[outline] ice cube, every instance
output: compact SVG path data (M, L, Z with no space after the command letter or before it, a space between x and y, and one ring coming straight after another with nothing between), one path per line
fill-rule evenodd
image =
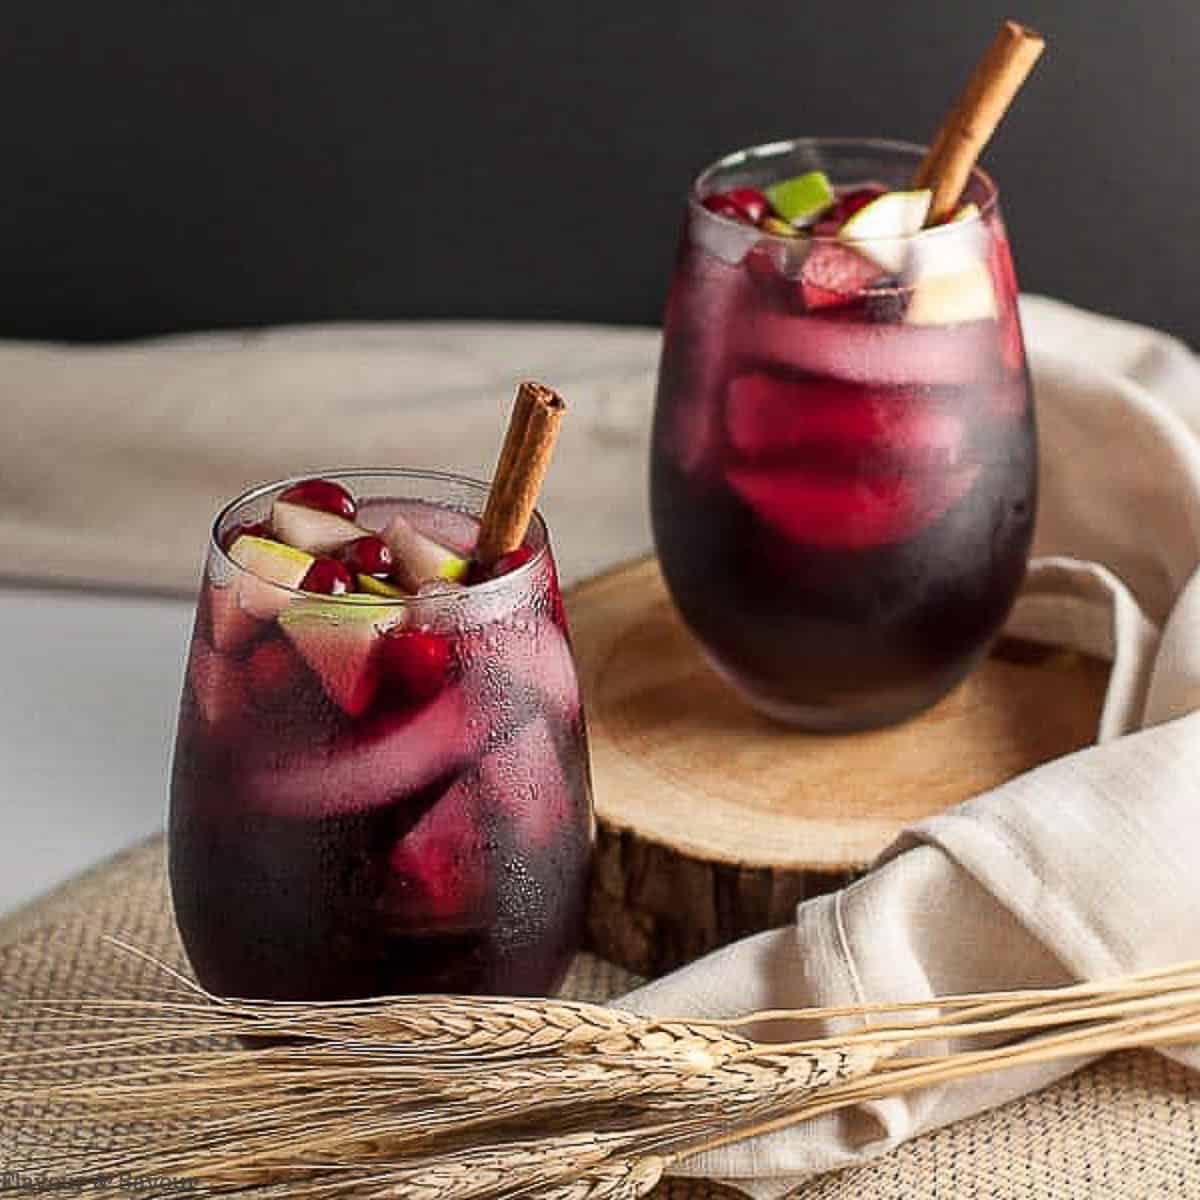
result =
M749 458L768 458L806 448L827 463L834 459L849 464L891 459L898 464L923 461L952 462L959 458L965 433L963 417L940 406L934 397L915 389L872 389L821 379L800 380L754 371L731 380L726 399L726 426L731 445Z
M387 713L359 725L321 748L308 747L297 753L272 753L271 747L244 765L243 785L247 803L273 813L311 819L329 815L359 812L402 801L439 779L460 769L478 750L482 741L482 723L460 687L447 687L424 707Z
M995 368L999 344L996 322L989 320L965 322L949 327L853 322L818 316L795 317L765 312L754 322L743 325L744 353L764 364L848 382L881 386L957 386L988 378Z

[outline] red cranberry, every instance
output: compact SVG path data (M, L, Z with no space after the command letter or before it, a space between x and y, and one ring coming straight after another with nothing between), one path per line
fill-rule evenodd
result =
M505 575L517 569L532 560L534 553L533 549L527 545L521 545L514 550L503 556L495 563L492 569L492 576L497 577Z
M269 523L264 521L249 523L238 523L231 527L221 538L221 546L227 553L238 538L244 536L248 536L268 538L272 537L273 531Z
M489 581L512 572L530 561L534 555L533 549L526 545L522 545L504 555L488 568L474 560L470 563L466 581L468 586Z
M279 500L319 510L326 511L353 521L357 513L357 505L348 491L338 483L324 479L314 478L297 483L287 488L277 496Z
M375 535L367 535L348 543L340 552L339 557L352 573L378 577L385 577L389 575L394 561L391 549L381 538Z
M760 190L749 188L736 188L728 191L715 193L705 198L702 202L705 208L723 217L755 225L771 211L767 198Z
M839 197L834 204L812 228L811 232L817 236L834 236L848 219L887 190L878 185L870 185L847 192Z
M452 659L452 651L449 639L439 634L426 630L398 629L383 636L380 653L383 672L386 679L403 689L411 701L418 702L430 699L442 689L449 675Z
M354 580L346 566L332 558L322 557L316 559L302 580L300 586L301 590L320 594L335 595L344 594L354 589Z

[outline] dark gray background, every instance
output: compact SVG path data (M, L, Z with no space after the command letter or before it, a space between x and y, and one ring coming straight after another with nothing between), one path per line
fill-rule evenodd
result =
M687 181L709 159L744 144L797 134L864 134L926 140L1004 14L1040 27L1051 46L985 160L1000 182L1024 287L1170 329L1200 343L1199 161L1196 115L1200 108L1200 4L1195 0L1028 0L1018 9L984 0L829 0L823 3L696 0L590 3L339 3L315 0L8 0L1 82L0 335L98 339L204 327L313 320L452 316L657 321Z

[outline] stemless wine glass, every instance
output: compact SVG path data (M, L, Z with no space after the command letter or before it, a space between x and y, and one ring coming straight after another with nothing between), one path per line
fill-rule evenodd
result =
M652 523L663 573L679 611L714 665L754 706L779 720L813 730L849 730L896 722L932 704L954 686L984 654L1011 607L1025 571L1036 505L1036 435L1011 260L994 183L977 169L969 181L959 219L914 235L845 245L834 233L779 237L705 209L704 198L737 187L757 188L819 168L844 190L870 183L903 190L925 153L917 145L863 140L799 140L740 151L707 168L693 185L665 319L651 466Z
M409 992L547 994L558 986L576 946L584 908L592 826L585 728L547 528L536 514L527 539L529 561L488 582L400 599L316 595L278 586L236 564L225 549L239 530L265 519L285 482L255 489L231 503L215 520L187 670L174 762L170 818L170 874L176 917L199 982L216 994L270 999L323 1000ZM427 534L468 556L487 487L468 479L430 472L378 470L326 474L360 498L358 523L377 530L399 511Z

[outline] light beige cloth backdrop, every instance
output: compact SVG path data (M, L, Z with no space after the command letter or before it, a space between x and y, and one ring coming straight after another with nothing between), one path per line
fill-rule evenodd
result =
M1014 632L1112 658L1114 670L1095 747L1042 768L909 832L864 881L800 906L796 927L751 938L633 994L627 1002L640 1010L716 1015L758 1008L900 999L1103 976L1200 955L1200 712L1200 408L1200 367L1184 346L1161 335L1034 298L1023 301L1043 438L1042 496L1034 567L1010 626ZM657 338L652 331L553 326L436 325L333 328L176 339L102 350L0 344L0 550L4 571L21 576L172 589L193 587L207 525L218 502L253 482L330 465L425 465L484 473L491 467L516 379L534 373L563 390L573 407L544 503L566 579L577 578L648 547L645 465ZM762 1197L780 1195L801 1175L862 1160L910 1136L1042 1085L1066 1067L1033 1069L876 1104L694 1162L695 1174L721 1175Z

